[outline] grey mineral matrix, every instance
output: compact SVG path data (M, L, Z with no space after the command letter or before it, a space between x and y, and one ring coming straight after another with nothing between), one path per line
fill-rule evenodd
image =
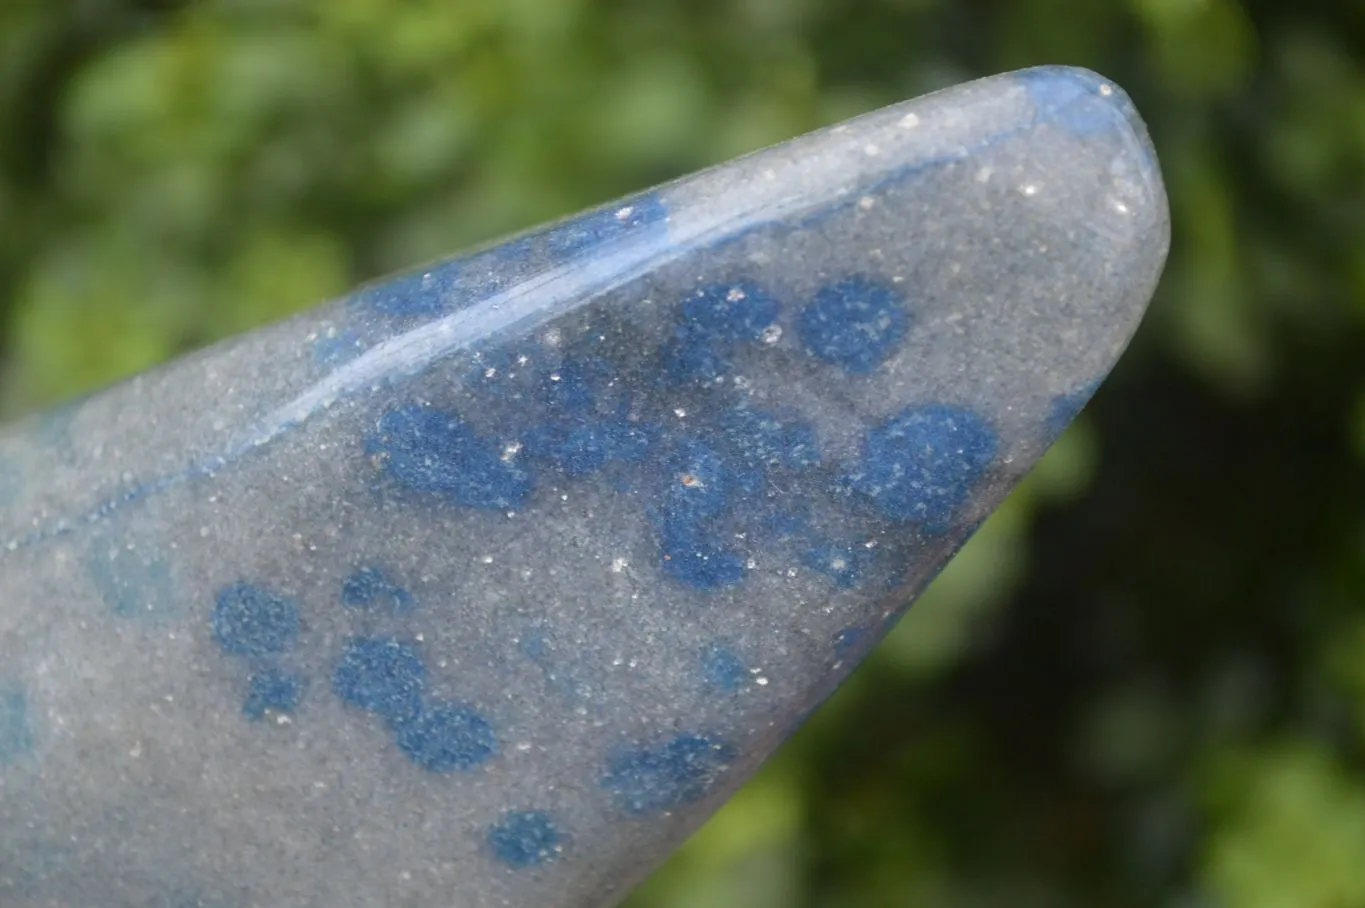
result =
M611 905L709 815L852 668L1078 410L1119 355L1154 289L1168 246L1168 212L1157 164L1140 120L1119 88L1087 71L1049 67L985 79L866 115L524 235L372 285L315 311L201 352L0 434L0 904L8 908L471 908Z

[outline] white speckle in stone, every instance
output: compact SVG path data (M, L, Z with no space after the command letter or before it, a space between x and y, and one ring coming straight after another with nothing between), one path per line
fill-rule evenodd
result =
M769 345L777 343L782 334L782 328L775 324L765 327L762 331L760 337L762 343Z
M1113 94L1113 89L1111 85L1107 84L1101 84L1098 89L1099 93L1103 96L1107 97Z
M496 377L497 372L496 368L490 367L484 371L484 377L488 379L492 379Z
M794 568L789 568L786 573L788 577L797 577L797 570Z
M524 354L518 356L517 361L519 365L526 365L529 361L529 357Z
M920 123L920 119L914 112L907 113L899 120L899 124L902 128L909 129L916 128Z
M764 676L760 676L755 679L755 683L761 686L766 686L768 683L768 678Z
M868 143L863 148L864 154L869 157L877 157L880 153L880 149L876 144Z
M732 302L737 302L746 298L746 293L741 287L733 287L728 290L726 297L727 301Z
M1121 214L1129 214L1130 210L1128 205L1121 201L1115 200L1113 203L1113 207L1115 211Z
M858 207L864 211L871 210L876 204L876 199L871 196L862 196L858 202Z
M500 458L504 462L509 462L517 455L522 448L522 443L518 441L506 444ZM509 512L508 516L512 516L513 512Z
M558 382L562 380L562 376L558 373L551 373L549 377L552 382Z
M611 570L615 573L621 573L628 565L628 561L622 557L616 557L611 564Z
M524 741L522 742L518 742L515 747L518 752L529 752L532 748L532 743Z
M746 569L753 570L757 568L757 563L755 559L749 558L746 562Z
M1039 187L1035 184L1029 183L1021 186L1019 191L1026 197L1034 197L1039 191Z
M617 219L623 221L629 218L633 212L633 206L625 206L616 211L615 216Z
M479 560L483 564L492 564L494 560L493 555L482 555Z
M994 172L993 168L989 166L982 166L977 172L975 176L976 181L983 184L988 182L991 178Z
M681 408L675 408L674 411L675 416L680 419L685 418L687 414L685 409Z

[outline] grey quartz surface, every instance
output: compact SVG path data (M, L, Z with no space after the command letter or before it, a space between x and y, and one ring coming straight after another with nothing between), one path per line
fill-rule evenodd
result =
M1141 122L1120 89L1088 71L1048 67L986 79L890 107L522 236L367 287L305 315L220 345L0 433L0 904L8 908L500 906L554 907L610 905L704 820L852 668L1070 420L1119 356L1153 291L1168 248L1168 214L1157 163Z

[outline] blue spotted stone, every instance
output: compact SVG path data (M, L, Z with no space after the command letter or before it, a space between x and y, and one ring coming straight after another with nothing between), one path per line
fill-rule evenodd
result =
M384 282L90 397L69 417L0 429L0 463L24 468L0 525L0 905L374 906L501 905L568 908L619 900L639 870L659 863L856 665L1081 405L1076 390L1110 368L1156 282L1168 237L1160 175L1129 103L1090 74L1054 70L991 80L877 113ZM432 119L425 107L401 104L377 125L386 149ZM125 621L160 599L198 620Z
M543 811L511 811L503 815L500 822L489 828L487 836L488 845L496 859L509 867L520 869L536 866L556 858L561 847L562 837L550 815Z
M452 703L426 704L415 716L397 727L396 741L402 752L421 768L438 773L472 769L485 762L496 753L497 743L492 727L486 719L470 708Z
M867 432L862 457L846 476L846 484L878 513L893 521L922 524L926 529L939 530L967 499L972 490L994 458L998 443L994 429L970 410L940 405L908 408Z
M628 815L638 816L663 811L702 799L722 776L736 757L735 748L726 742L703 735L683 734L657 747L642 747L623 751L611 758L601 785L610 792L618 808Z
M425 664L412 644L390 637L355 637L346 642L332 674L332 688L335 694L349 705L376 713L392 723L399 724L409 721L419 712L426 673Z
M890 355L905 335L909 324L909 315L899 293L886 283L863 276L855 276L826 286L817 291L813 300L801 313L799 328L802 341L814 356L856 374L870 373Z
M257 656L281 652L292 646L299 634L299 615L297 605L290 599L278 596L245 582L237 582L222 589L217 595L211 619L213 637L224 652L232 655Z

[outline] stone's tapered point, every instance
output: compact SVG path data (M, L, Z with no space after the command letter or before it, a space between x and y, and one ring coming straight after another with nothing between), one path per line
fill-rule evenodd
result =
M141 905L182 897L217 906L592 906L612 903L716 808L851 669L1083 405L1123 349L1156 284L1168 246L1167 207L1157 164L1139 117L1118 87L1082 69L1042 68L978 81L884 109L500 243L377 283L313 312L199 353L0 436L0 461L11 467L0 527L0 903Z

